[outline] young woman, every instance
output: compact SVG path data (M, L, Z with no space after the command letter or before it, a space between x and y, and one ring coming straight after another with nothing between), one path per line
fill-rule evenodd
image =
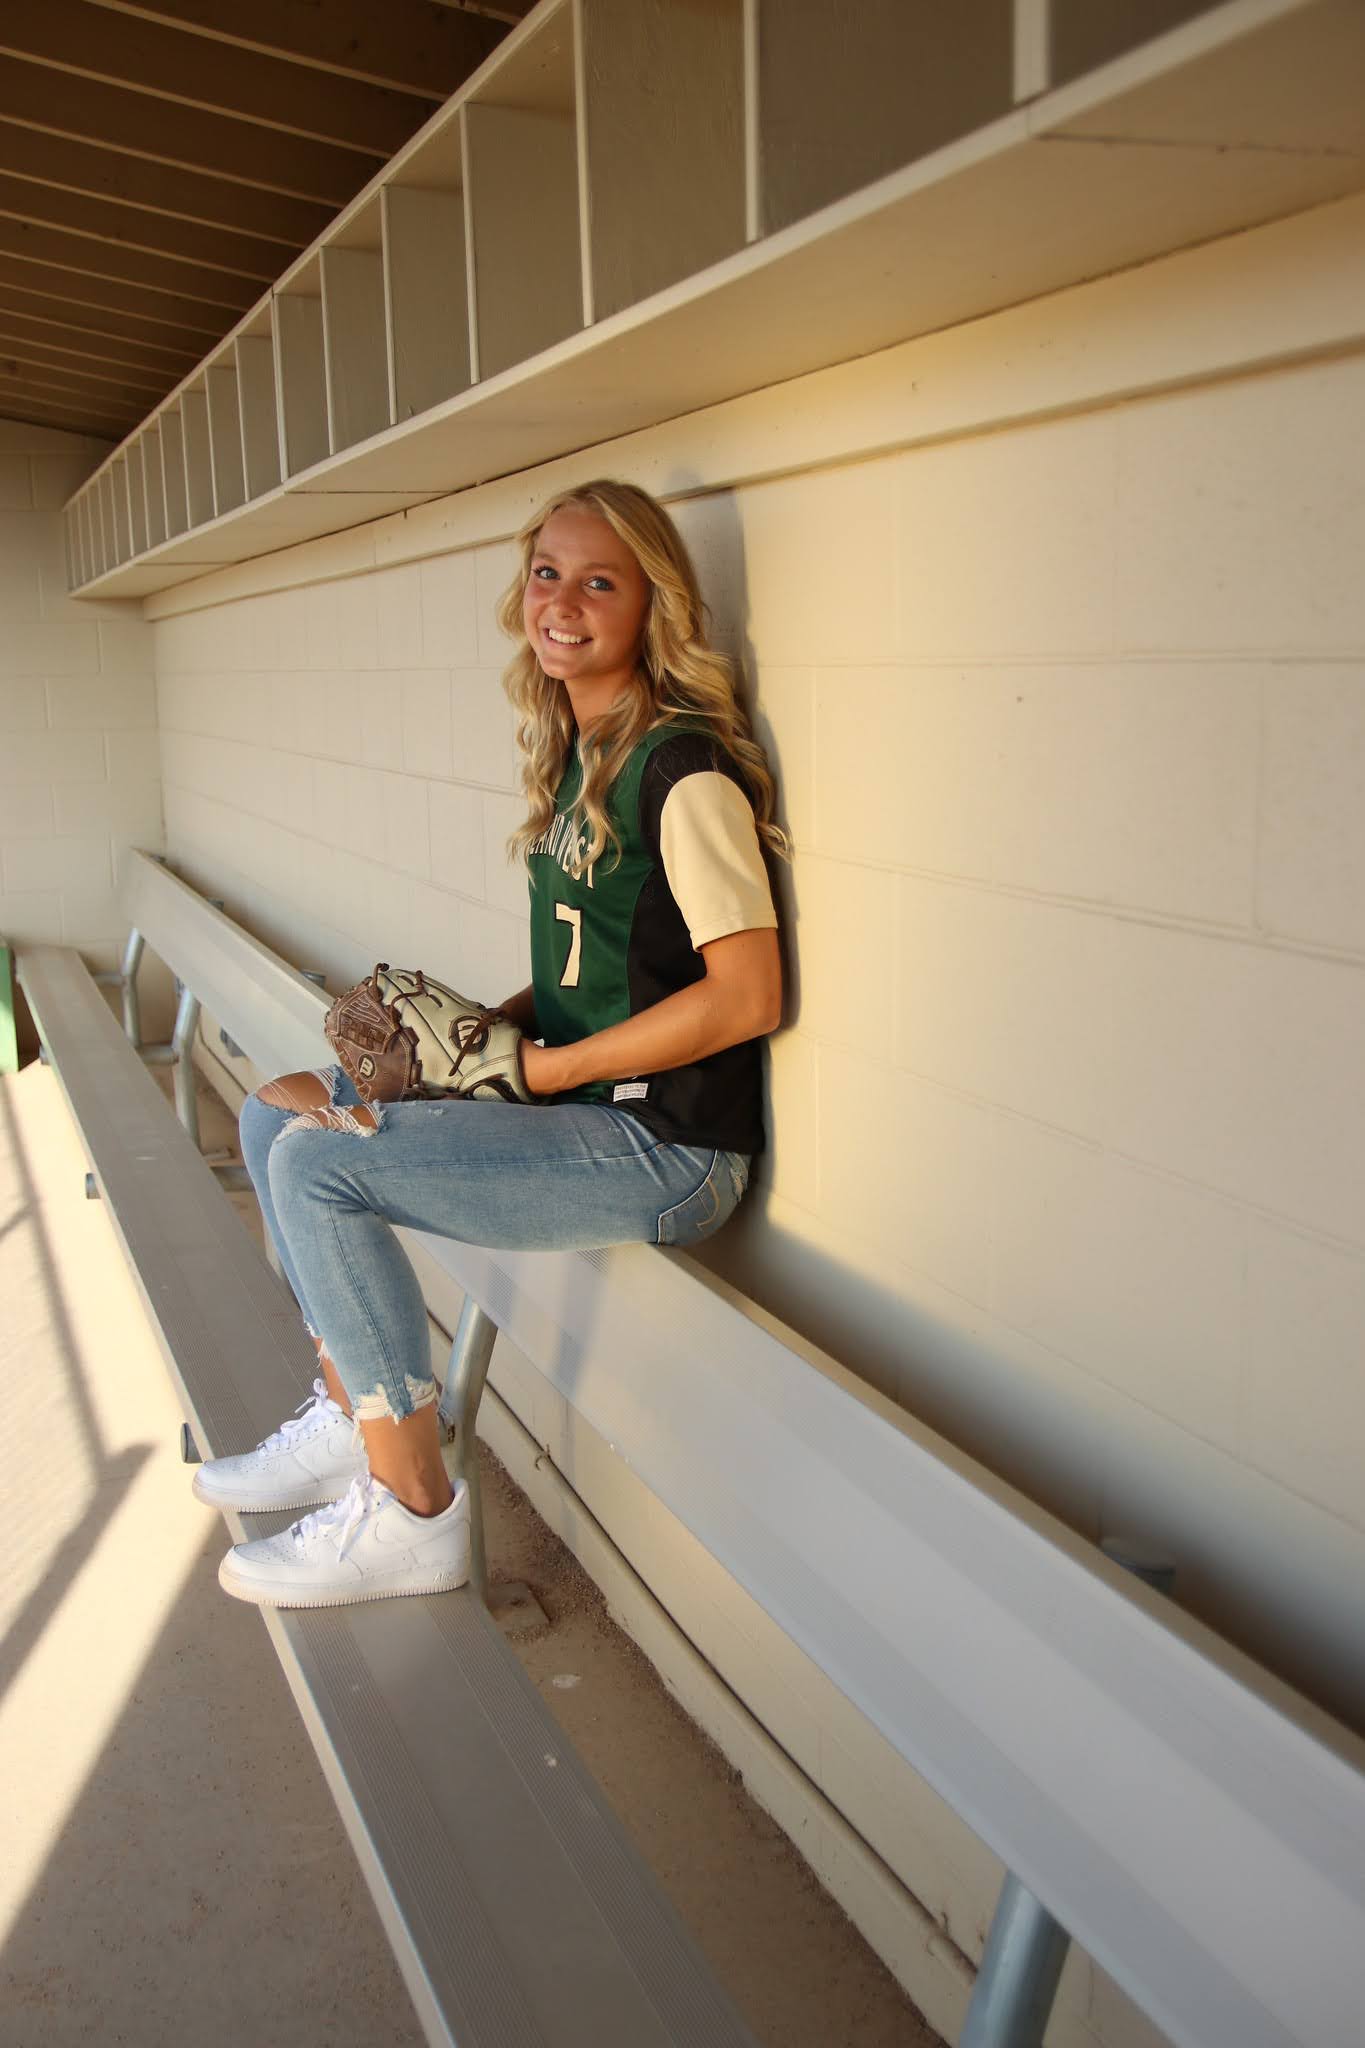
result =
M283 1534L235 1546L219 1571L228 1592L263 1604L320 1605L458 1586L469 1571L466 1489L454 1495L441 1458L423 1295L392 1228L398 1224L491 1247L584 1249L629 1241L692 1244L719 1228L739 1201L762 1137L760 1041L780 1020L781 986L776 920L762 849L782 850L769 771L736 694L730 664L707 646L696 575L671 519L644 491L601 480L553 500L521 534L522 569L498 610L501 626L520 644L504 680L518 714L528 816L512 842L530 873L532 982L501 1005L523 1032L523 1074L531 1105L472 1099L389 1104L376 1119L339 1068L288 1076L263 1087L242 1109L242 1146L264 1216L317 1347L322 1375L303 1411L250 1453L200 1466L194 1490L209 1503L246 1510L317 1507Z

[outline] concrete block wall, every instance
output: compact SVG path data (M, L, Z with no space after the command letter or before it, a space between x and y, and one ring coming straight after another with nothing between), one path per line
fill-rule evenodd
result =
M790 975L789 1023L770 1048L771 1148L747 1206L708 1254L727 1277L1090 1536L1125 1533L1173 1553L1181 1600L1352 1725L1365 1727L1365 1222L1360 1048L1365 1032L1365 514L1350 456L1365 402L1365 312L1347 284L1365 209L1349 201L733 404L344 537L204 579L154 600L168 844L180 866L296 960L344 984L380 957L419 963L494 997L528 979L523 884L501 855L519 806L492 604L513 567L509 534L553 488L599 470L632 476L670 499L696 553L721 640L743 657L798 852L782 884ZM878 1844L969 1951L991 1904L980 1848L942 1846L952 1824L909 1788L887 1795L884 1758L851 1728L787 1736L845 1813L898 1812L905 1845ZM725 1589L692 1589L697 1641L770 1727L791 1721L791 1672ZM1146 2039L1112 1988L1093 1972L1067 2001L1077 2039ZM649 1529L651 1584L686 1601L686 1547ZM628 1538L640 1521L603 1497L594 1512Z
M0 930L11 942L40 941L77 946L92 965L113 965L124 930L114 899L119 851L130 844L158 851L162 843L160 765L151 628L137 603L73 601L68 595L62 505L107 451L106 443L51 429L0 420Z

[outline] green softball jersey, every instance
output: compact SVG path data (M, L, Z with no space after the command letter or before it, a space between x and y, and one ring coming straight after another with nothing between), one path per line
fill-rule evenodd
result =
M587 837L571 816L581 787L581 762L575 750L560 781L553 822L530 849L531 959L537 1026L547 1045L566 1045L623 1020L704 977L700 946L737 931L777 926L771 891L748 796L738 767L719 741L706 730L669 723L644 735L611 789L607 810L621 842L589 866L582 861ZM588 1084L553 1099L609 1103L627 1111L663 1139L751 1154L763 1147L761 1041L751 1040L666 1072Z

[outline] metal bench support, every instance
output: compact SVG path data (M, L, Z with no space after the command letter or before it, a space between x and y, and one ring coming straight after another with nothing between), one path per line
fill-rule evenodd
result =
M452 1344L449 1365L438 1408L438 1418L452 1452L450 1463L455 1481L463 1480L468 1487L471 1525L470 1588L507 1632L520 1633L548 1625L548 1620L530 1588L520 1581L489 1584L475 1423L497 1335L497 1326L472 1295L467 1293Z
M464 1480L469 1490L471 1521L471 1587L486 1605L488 1598L487 1566L475 1427L478 1407L483 1392L497 1332L496 1325L472 1296L466 1296L451 1349L450 1362L437 1413L452 1446L454 1478Z
M124 1030L131 1043L142 1050L140 1006L137 978L145 946L143 934L135 927L130 929L121 966L118 970L98 972L93 978L98 985L119 987L121 993Z
M958 2048L1040 2048L1071 1938L1012 1872L1005 1876Z

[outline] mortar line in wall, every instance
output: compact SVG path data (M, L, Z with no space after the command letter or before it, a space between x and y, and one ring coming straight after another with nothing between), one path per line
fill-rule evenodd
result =
M865 857L826 854L817 848L797 842L796 859L803 854L816 861L991 895L1070 911L1087 916L1252 947L1257 951L1286 953L1331 964L1365 968L1365 954L1255 930L1128 905L1101 903L1060 893L1051 894L1008 883L956 875L927 868L897 866Z
M992 652L892 653L858 657L839 655L756 660L752 666L757 679L765 673L882 672L939 673L948 669L988 672L1044 668L1048 670L1127 667L1160 669L1186 665L1258 668L1282 666L1357 666L1365 656L1365 644L1346 643L1338 650L1188 647L1155 650L1110 648ZM291 681L333 676L450 675L455 688L455 678L477 669L481 677L502 672L496 662L456 666L349 668L244 668L232 671L168 669L157 671L156 681L173 687L205 677L230 684L252 677ZM161 729L219 740L235 736L164 724ZM343 760L340 756L309 754L307 758ZM275 751L296 751L273 740ZM254 595L229 602L253 603Z
M1132 906L1096 903L1089 899L1040 892L1007 883L959 876L927 868L902 867L850 855L830 855L798 842L795 856L879 874L885 874L1073 912L1125 924L1248 946L1259 952L1283 954L1334 965L1365 968L1365 954L1242 927L1221 925L1191 917L1183 918ZM274 818L173 781L166 785L226 810L276 827L329 851L347 851ZM520 913L446 886L435 877L373 863L400 880L422 882L461 903L513 919ZM491 794L516 794L491 788Z
M1256 749L1252 799L1251 840L1251 895L1250 908L1253 919L1258 916L1262 898L1262 860L1265 814L1267 691L1266 677L1263 673L1256 682L1256 722L1255 727Z
M1324 1246L1357 1262L1365 1263L1365 1244L1336 1234L1194 1176L1131 1153L1118 1146L999 1101L897 1061L881 1060L864 1052L863 1064L919 1083L952 1100L1019 1123L1115 1161L1137 1173L1161 1181L1182 1192L1191 1192L1295 1235L1314 1246ZM792 1033L807 1044L846 1059L851 1048L844 1042L794 1028ZM818 1220L817 1212L783 1193L780 1197ZM754 1179L779 1192L758 1167Z

